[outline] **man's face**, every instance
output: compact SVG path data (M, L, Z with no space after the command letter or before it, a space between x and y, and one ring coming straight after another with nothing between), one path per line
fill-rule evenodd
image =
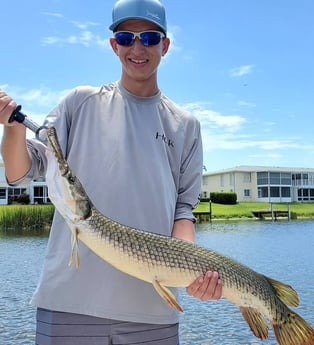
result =
M137 37L132 46L124 46L117 44L117 43L114 37L109 40L114 51L119 57L122 64L123 71L122 72L122 81L129 90L133 89L127 86L135 82L146 83L156 83L157 77L157 69L162 56L166 54L170 42L168 38L162 39L159 44L145 47ZM119 25L117 31L123 31L140 32L150 30L162 31L157 25L144 20L127 20Z

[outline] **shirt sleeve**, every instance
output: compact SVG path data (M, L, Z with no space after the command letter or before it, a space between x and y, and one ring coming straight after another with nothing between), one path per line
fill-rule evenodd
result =
M199 197L201 190L203 159L203 152L200 125L196 119L193 123L188 126L186 133L186 143L184 151L183 159L181 164L179 186L178 193L175 216L175 220L184 218L188 219L195 220L192 211L197 205L199 201Z
M46 145L39 141L35 139L27 139L27 148L31 156L31 160L32 162L30 170L22 177L15 181L10 183L7 181L9 185L14 187L19 186L26 186L30 184L32 180L39 178L40 176L44 176L46 171L47 166L47 162L45 153L46 149Z

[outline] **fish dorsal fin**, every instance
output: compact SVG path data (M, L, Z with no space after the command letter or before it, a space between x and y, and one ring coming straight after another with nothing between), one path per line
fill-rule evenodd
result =
M241 311L243 317L249 326L251 330L255 336L262 340L266 340L268 337L268 325L266 320L264 316L257 310L251 307L240 307L240 311Z
M289 285L283 283L274 279L267 277L265 277L274 289L277 296L282 302L289 306L296 307L299 305L299 300L297 292Z

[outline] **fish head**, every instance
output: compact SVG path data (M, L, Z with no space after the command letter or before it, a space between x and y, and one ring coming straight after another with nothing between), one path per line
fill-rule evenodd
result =
M89 216L91 208L91 203L79 180L68 167L66 162L60 166L60 162L58 162L53 152L49 149L46 150L47 162L47 167L46 180L48 188L48 196L60 214L68 221L75 223L80 220L85 219Z

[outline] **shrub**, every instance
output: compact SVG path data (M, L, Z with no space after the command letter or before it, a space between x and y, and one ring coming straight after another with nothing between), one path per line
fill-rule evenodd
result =
M15 195L10 195L8 199L8 204L23 204L25 205L30 203L30 198L28 194L24 193L25 194Z
M230 205L238 203L237 202L237 194L234 192L211 192L210 195L210 200L215 203L222 204Z

